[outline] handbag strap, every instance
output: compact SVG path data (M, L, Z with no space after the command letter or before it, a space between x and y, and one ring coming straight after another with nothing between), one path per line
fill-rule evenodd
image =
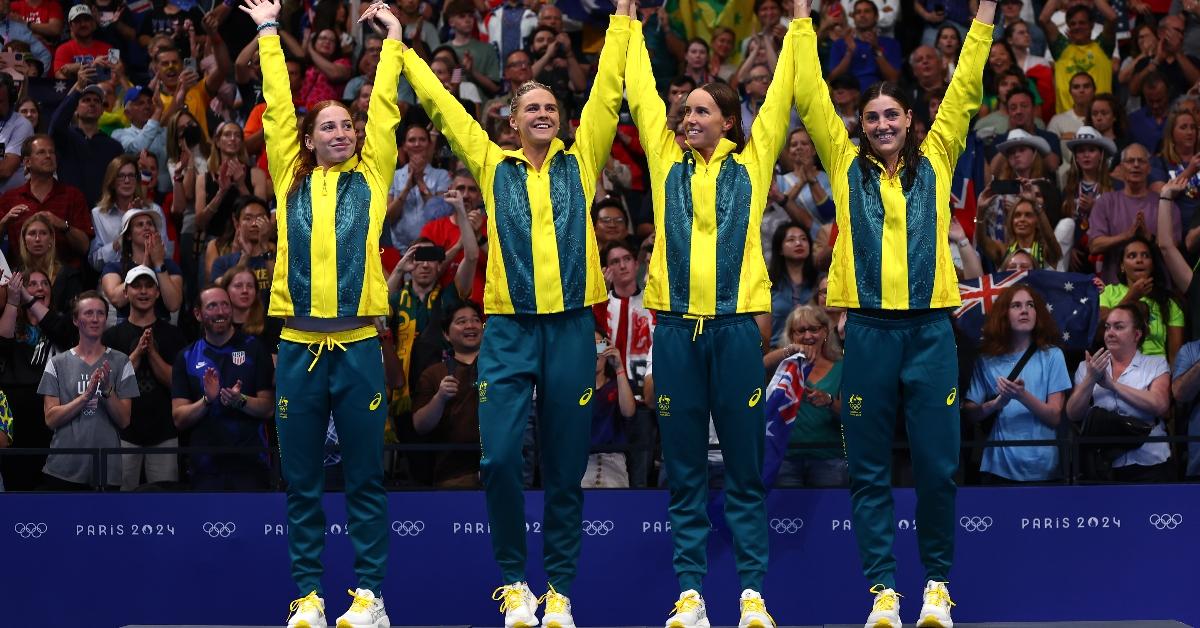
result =
M1032 340L1029 346L1015 365L1007 377L1007 379L1011 381L1016 380L1019 375L1037 350L1037 346Z

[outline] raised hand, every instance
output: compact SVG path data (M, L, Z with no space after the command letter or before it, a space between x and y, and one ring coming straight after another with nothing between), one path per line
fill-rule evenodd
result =
M793 0L793 15L794 19L798 19L811 17L811 0Z
M248 14L257 26L270 21L276 21L281 9L281 0L243 0L243 4L239 8L244 12Z
M402 40L402 27L397 17L391 11L384 2L375 2L363 11L358 21L367 23L385 32L388 39ZM420 34L420 24L416 30L418 38Z
M215 402L219 396L220 392L220 385L219 376L216 370L210 367L206 369L202 381L203 393L210 403Z

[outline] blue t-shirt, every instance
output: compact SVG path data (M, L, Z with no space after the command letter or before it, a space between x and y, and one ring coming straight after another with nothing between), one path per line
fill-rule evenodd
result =
M1172 380L1178 379L1200 362L1200 341L1194 341L1183 345L1177 355L1174 370L1172 374ZM1193 435L1200 434L1200 396L1189 400L1178 400L1191 403L1190 411L1188 415L1188 434ZM1191 476L1200 475L1200 442L1189 442L1188 447L1188 455L1186 475Z
M981 471L1016 481L1042 481L1057 478L1059 470L1058 448L1053 446L1022 446L1018 447L991 447L986 449L983 456ZM1070 389L1072 385L1061 350L1055 346L1036 351L1019 375L1027 391L1043 402L1052 394ZM1045 424L1020 402L1014 399L1008 402L999 412L988 439L993 441L1016 440L1047 440L1056 438L1055 428ZM998 377L1007 377L1025 351L1020 351L1000 356L982 356L978 361L966 398L980 405L997 394L996 381Z
M870 45L855 38L855 50L851 53L855 56L851 61L849 70L859 81L860 89L864 91L874 84L883 80L874 52ZM895 39L884 36L878 36L878 42L884 52L884 56L893 68L902 68L903 58L899 43ZM840 64L847 51L845 40L839 39L832 43L830 50L830 58L826 72Z

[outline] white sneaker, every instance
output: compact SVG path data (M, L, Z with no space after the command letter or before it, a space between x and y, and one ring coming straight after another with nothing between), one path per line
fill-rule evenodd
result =
M316 591L313 591L305 597L293 601L290 606L287 628L328 628L324 614L324 600L317 595Z
M546 606L542 621L542 625L546 628L576 628L573 619L569 598L558 593L552 586L548 585L549 591L538 600L539 604L544 602Z
M679 598L675 605L670 617L666 623L666 628L710 628L710 623L707 616L704 600L696 590L687 590L680 594Z
M358 589L354 591L346 591L354 598L347 612L339 617L336 623L336 628L390 628L391 624L385 610L382 597L376 597L372 591L364 589Z
M922 607L916 628L954 628L950 613L950 608L955 606L949 595L946 582L940 582L929 580L925 588Z
M501 602L500 611L505 613L505 628L531 628L540 624L536 615L538 601L524 581L497 588L493 593L493 600Z
M766 610L765 601L759 593L751 589L745 589L740 596L740 605L741 617L739 623L739 628L774 628L776 623Z
M883 587L883 585L876 585L869 590L875 594L872 610L863 628L902 628L899 612L899 594L892 589Z

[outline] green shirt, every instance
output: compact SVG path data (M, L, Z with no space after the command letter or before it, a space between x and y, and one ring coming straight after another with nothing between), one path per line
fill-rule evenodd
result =
M789 439L789 445L812 443L826 443L843 442L840 418L831 405L826 407L817 407L811 404L805 399L800 403ZM816 382L808 381L808 388L827 393L836 398L839 394L843 362L840 360L833 363L828 373ZM843 448L789 449L788 458L829 459L846 457Z
M1166 356L1167 327L1177 327L1181 328L1185 326L1185 320L1182 309L1173 299L1169 301L1168 323L1164 326L1158 303L1148 297L1143 297L1140 301L1147 306L1150 312L1149 335L1145 340L1141 350L1144 355ZM1108 284L1100 294L1100 308L1115 308L1125 297L1130 290L1125 284Z

